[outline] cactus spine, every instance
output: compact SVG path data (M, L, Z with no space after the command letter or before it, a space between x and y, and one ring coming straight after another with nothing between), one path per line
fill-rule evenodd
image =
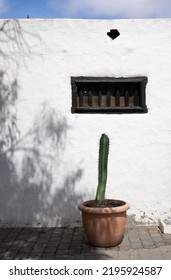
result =
M98 172L98 184L96 196L96 207L103 207L104 205L105 193L106 189L107 175L108 157L109 149L109 139L107 135L103 134L101 135L99 146L99 153Z

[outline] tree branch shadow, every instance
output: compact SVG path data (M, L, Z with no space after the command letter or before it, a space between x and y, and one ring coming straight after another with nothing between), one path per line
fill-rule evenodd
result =
M35 119L31 128L22 138L17 122L17 109L18 92L17 69L20 63L16 54L18 54L20 58L30 54L31 50L24 36L24 32L21 27L19 21L15 20L5 20L0 28L0 37L3 45L0 49L0 56L4 62L4 66L0 66L0 194L0 226L54 226L62 224L69 224L72 217L77 216L77 203L82 199L81 195L75 193L75 186L82 177L83 170L75 166L62 177L61 168L61 159L65 150L67 139L67 133L70 128L65 117L60 115L55 109L50 107L48 103L43 103ZM9 62L16 67L15 75L11 76L11 70ZM12 55L8 55L12 51ZM36 37L40 40L42 38Z
M76 207L79 201L83 198L74 192L77 182L82 178L83 171L79 168L64 175L60 188L58 182L55 182L54 174L55 170L60 172L60 157L64 151L68 126L65 118L54 114L54 110L50 108L46 105L46 110L43 104L43 115L39 114L39 123L36 122L31 130L22 138L16 139L16 142L11 141L11 145L6 152L0 151L0 189L1 193L0 200L0 208L1 224L8 225L19 226L23 223L27 226L53 226L70 222L71 218L76 214ZM22 158L19 169L16 165L16 154L19 154L19 158ZM13 139L15 137L9 136Z

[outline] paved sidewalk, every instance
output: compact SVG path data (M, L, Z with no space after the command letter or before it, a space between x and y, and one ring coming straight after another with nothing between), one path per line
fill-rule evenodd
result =
M89 260L94 259L104 259L108 260L113 259L123 260L130 259L140 260L147 259L158 259L171 260L171 235L161 233L157 226L138 226L134 225L126 228L125 236L122 243L116 247L102 248L94 247L88 244L82 228L65 228L67 227L59 228L0 228L0 259L3 260L41 259L45 260L52 259L71 259L75 260L80 259L85 259Z

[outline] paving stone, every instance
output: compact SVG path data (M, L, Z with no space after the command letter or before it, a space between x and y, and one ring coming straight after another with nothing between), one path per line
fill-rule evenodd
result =
M164 234L162 235L164 239L165 240L167 245L171 245L171 234Z
M65 249L58 249L56 253L56 255L65 255L69 253L69 250Z
M129 252L129 259L132 260L141 260L142 259L140 255L140 250L134 250L132 248Z
M117 246L115 247L118 247L118 250L128 250L129 249L131 245L130 240L127 229L124 236L124 237L121 243Z
M32 230L32 228L21 228L21 232L19 233L24 234L30 234L30 233Z
M83 243L82 245L82 249L86 249L85 250L87 249L90 250L94 250L94 247L88 243Z
M57 248L55 247L46 247L44 251L44 253L55 253L57 250Z
M70 243L60 243L58 247L59 250L63 250L64 249L65 250L69 250L70 246Z
M22 228L17 228L19 227L15 228L12 228L9 234L10 236L15 235L17 235L21 232Z
M82 241L78 240L73 241L72 239L71 243L71 247L81 247L82 245Z
M162 260L171 260L171 245L169 246L163 246L158 248L158 249L161 254L160 255Z
M89 248L82 248L81 251L81 253L90 253L91 251L91 249Z
M17 239L12 243L13 245L14 246L20 247L24 245L24 240L20 240Z
M73 235L72 239L73 241L78 240L83 241L83 235Z
M0 260L4 254L7 250L6 248L0 248Z
M10 246L8 250L11 251L19 251L21 247L22 246L15 245L11 245L13 246Z
M55 228L53 232L53 236L55 234L62 234L63 233L65 228Z
M94 252L106 252L107 250L107 248L99 247L94 247L93 250L94 248Z
M52 242L57 242L61 241L61 236L53 236L51 237L50 237L49 241Z
M166 246L168 244L165 242L154 242L155 244L156 249L157 248L162 246Z
M71 243L72 239L72 236L70 237L66 238L68 237L62 237L60 241L60 242L65 243Z
M31 232L34 233L41 233L43 229L44 228L32 227L30 228L32 229Z
M41 257L43 256L39 255L31 255L26 258L29 260L41 260Z
M151 236L151 237L154 243L157 242L163 242L164 244L163 245L167 244L166 243L165 239L161 236L156 234L157 235L154 234L152 235Z
M33 248L35 246L36 242L34 241L28 241L23 244L23 248L30 247L28 248Z
M12 242L4 242L0 244L0 248L6 248L6 249L10 248L10 246L14 243Z
M154 248L156 249L144 249L139 251L140 257L142 260L157 260L161 259L161 252L157 249L159 248Z
M27 243L29 241L36 242L38 240L38 236L29 236L27 240Z
M20 248L18 254L21 253L21 254L24 253L22 254L30 253L32 249L33 248L27 247L22 247L24 248Z
M1 228L0 231L0 235L3 235L7 236L12 230L12 228Z
M78 248L72 249L72 247L69 251L69 255L77 255L81 253L81 248Z
M142 244L144 249L151 249L156 247L153 242L147 241L149 240L145 241L142 240Z
M37 257L35 258L40 258L43 253L44 252L41 252L38 250L39 251L35 250L37 251L32 250L28 256L28 258Z
M154 248L155 246L155 245L148 231L148 228L146 227L138 227L138 231L141 242L143 246L143 248L147 249Z
M23 260L28 258L29 256L29 252L21 252L23 253L20 252L18 253L17 254L15 257L16 260Z
M42 228L41 231L41 235L43 233L48 234L52 234L54 232L55 228L49 228L45 227L47 228Z
M44 244L36 243L33 248L33 250L44 250L46 247L46 245Z
M107 252L111 252L118 251L120 250L119 246L114 246L110 247L107 247L106 250Z
M64 235L67 234L73 235L74 231L74 228L65 228L63 232Z
M164 238L159 231L160 230L156 230L153 228L149 228L148 230L151 237L156 247L162 246L167 244L166 240Z
M50 240L47 244L48 247L58 247L59 243L60 242L50 242Z
M5 243L8 244L6 243L12 244L15 240L15 238L8 237L4 239L3 242L4 243Z
M41 238L37 240L37 243L40 244L48 244L49 240L49 238Z
M3 255L2 259L10 260L14 259L18 252L18 250L10 250L6 251Z
M143 247L142 243L138 242L131 242L131 249L142 249Z
M41 255L41 259L52 259L53 260L54 259L56 255L52 252L44 252L42 256Z
M132 228L134 229L128 229L128 236L131 244L134 243L140 243L141 245L141 239L138 231L137 228Z
M0 231L0 242L2 242L9 236L7 235L3 234L2 235Z
M117 254L117 259L120 260L129 260L130 258L129 250L127 251L120 251L116 252Z
M1 235L0 238L0 242L4 242L2 241L7 237L5 235Z

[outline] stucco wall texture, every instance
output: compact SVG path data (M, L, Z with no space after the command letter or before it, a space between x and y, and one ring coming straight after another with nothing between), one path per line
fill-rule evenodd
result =
M0 140L0 226L49 226L78 225L81 220L77 206L80 201L94 198L97 186L98 146L99 139L102 133L106 133L110 139L110 149L106 198L114 198L127 201L131 207L127 214L138 222L149 223L157 223L159 219L166 219L171 217L171 66L171 19L122 20L26 19L28 20L0 20L0 59L0 127L1 131ZM146 91L146 102L149 112L145 114L71 114L71 76L114 77L131 77L146 76L148 80ZM113 40L106 35L110 29L116 29L120 32L120 36Z

